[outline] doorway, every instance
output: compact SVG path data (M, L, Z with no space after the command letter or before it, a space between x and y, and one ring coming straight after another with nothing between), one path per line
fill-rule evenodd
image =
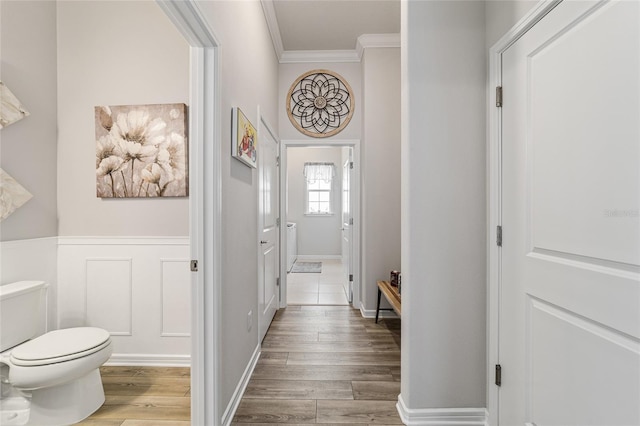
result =
M359 248L356 243L359 235L359 205L357 195L359 180L357 175L358 141L346 141L321 144L311 141L282 141L281 164L282 221L288 225L283 228L281 259L285 259L281 273L281 308L290 305L350 305L359 306Z

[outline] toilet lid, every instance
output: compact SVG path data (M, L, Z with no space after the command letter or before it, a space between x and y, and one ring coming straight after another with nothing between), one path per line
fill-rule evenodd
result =
M100 349L110 338L109 333L105 330L99 328L89 327L77 327L52 331L45 334L16 347L11 352L11 358L14 363L33 365L36 363L41 364L46 364L57 358L62 358L62 360L67 360L76 358L70 355L76 354L86 356L86 352L93 353L92 349Z

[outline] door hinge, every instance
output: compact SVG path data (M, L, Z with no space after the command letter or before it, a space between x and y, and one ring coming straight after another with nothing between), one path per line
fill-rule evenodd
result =
M496 89L496 107L502 107L503 105L503 93L502 86L497 86Z
M353 282L353 274L349 274L349 281L352 282Z
M351 170L352 169L354 168L354 162L350 162L349 166Z
M198 260L191 260L190 263L190 270L193 272L197 272L198 270Z
M276 226L280 226L280 219L279 216L276 220Z
M497 246L501 247L502 245L502 226L497 226L496 235L496 242Z
M280 166L280 156L277 156L276 159L276 166Z
M501 386L501 366L500 364L496 364L495 369L495 383L497 386Z
M279 286L280 286L280 278L279 276L276 280L276 285Z
M354 224L354 220L355 219L351 218L349 220L349 225L353 225Z

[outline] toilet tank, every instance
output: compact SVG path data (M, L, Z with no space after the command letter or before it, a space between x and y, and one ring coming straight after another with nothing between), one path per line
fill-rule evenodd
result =
M43 333L46 314L46 292L47 284L42 281L21 281L0 286L0 353L23 342L33 338Z

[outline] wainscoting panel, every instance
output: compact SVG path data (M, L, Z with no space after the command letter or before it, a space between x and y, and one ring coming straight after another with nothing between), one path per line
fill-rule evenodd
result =
M105 328L111 333L114 344L114 351L110 363L122 365L188 365L190 352L190 296L189 237L125 237L58 237L58 328L89 325Z
M190 300L191 296L190 285L190 276L189 261L185 259L161 259L162 271L162 331L161 336L166 337L190 337Z
M86 292L85 325L103 328L113 336L132 336L132 258L86 258Z

